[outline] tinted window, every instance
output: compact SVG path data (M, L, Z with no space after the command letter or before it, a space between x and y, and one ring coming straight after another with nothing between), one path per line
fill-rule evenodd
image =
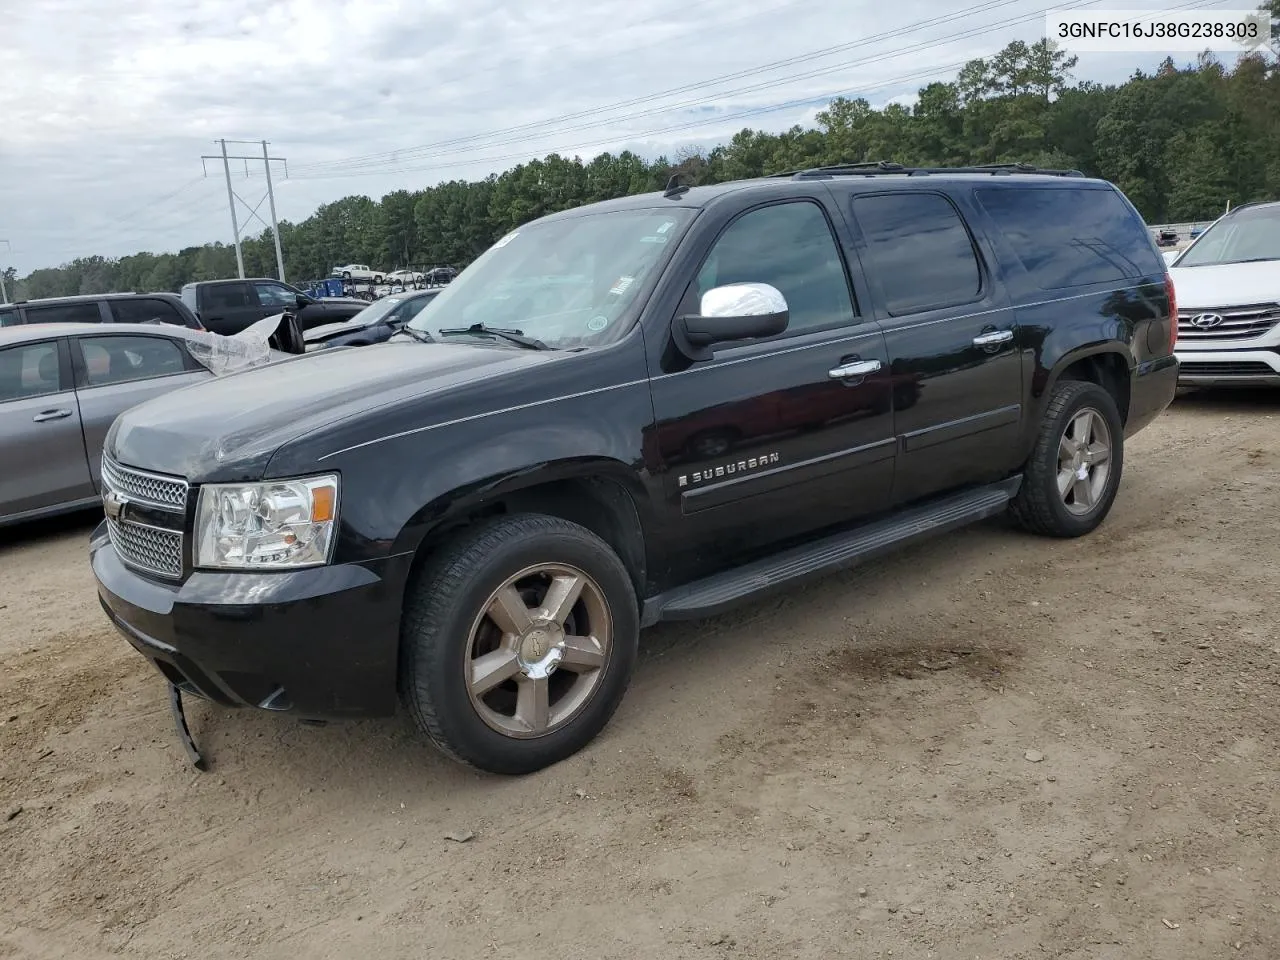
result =
M1120 196L1108 189L1028 188L1002 189L985 188L976 191L977 200L990 215L1035 283L1044 290L1062 289L1093 283L1115 282L1142 276L1144 272L1163 272L1156 262L1145 226L1139 222Z
M981 282L980 270L969 233L955 208L948 199L938 194L915 193L855 197L854 212L868 243L870 258L868 269L874 271L884 294L889 313L894 315L970 302L979 294Z
M22 320L15 309L8 309L6 310L0 309L0 327L11 326L18 325Z
M0 350L0 402L36 397L59 392L61 388L57 346L57 342L44 342L11 347Z
M181 346L170 338L139 336L82 337L79 342L84 357L88 386L98 386L181 373L185 370Z
M263 306L296 307L297 299L297 293L279 284L265 283L254 284L257 294L259 303Z
M116 321L128 323L142 323L156 321L185 326L185 320L171 304L163 300L148 298L129 299L109 301L109 306Z
M102 321L98 301L77 301L75 302L52 305L27 305L26 310L27 322L32 324L41 323L97 323Z
M814 203L802 201L774 205L749 212L735 220L717 240L695 281L698 298L711 288L733 283L754 282L771 284L785 296L790 310L789 331L852 322L856 317L839 248L822 209Z
M248 284L218 284L209 287L204 290L201 298L204 311L212 311L243 308L255 305L250 301Z

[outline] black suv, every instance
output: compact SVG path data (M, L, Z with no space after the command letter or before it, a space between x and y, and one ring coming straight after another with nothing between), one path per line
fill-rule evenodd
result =
M160 322L201 330L198 319L179 297L171 293L135 294L131 292L38 299L0 305L0 327L28 324L57 323L133 323Z
M301 330L349 319L366 307L368 303L352 298L314 298L289 284L267 278L203 281L186 284L181 289L181 299L208 330L219 334L232 335L271 315L287 312L292 314Z
M451 756L496 773L530 772L573 754L601 731L621 700L636 660L638 630L661 620L699 617L1007 510L1029 531L1058 538L1087 535L1108 515L1121 480L1125 442L1171 403L1177 380L1173 291L1153 237L1115 186L1074 173L1009 168L911 169L882 164L822 169L608 201L548 216L503 236L390 341L353 351L322 351L226 377L123 413L105 441L106 523L92 536L91 562L104 609L130 642L169 679L176 708L184 690L227 706L253 706L313 719L392 714L400 697L427 736Z

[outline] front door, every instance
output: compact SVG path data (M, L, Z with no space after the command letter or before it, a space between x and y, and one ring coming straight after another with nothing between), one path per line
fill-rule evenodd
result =
M883 330L892 367L896 433L900 445L893 499L898 505L970 483L999 479L1013 469L1022 416L1021 364L1014 311L990 271L991 253L976 242L954 202L944 194L916 190L854 195L851 207L860 236L868 282L877 297L877 317Z
M80 415L62 342L53 338L39 342L19 344L0 349L0 518L30 513L93 497L95 493L86 459Z
M675 567L655 574L678 579L743 558L752 550L885 508L890 492L895 457L887 352L877 324L857 310L844 257L823 204L816 197L769 204L746 211L729 222L714 241L676 314L697 313L701 295L712 287L739 282L762 282L776 287L789 302L789 328L779 337L717 347L713 357L675 370L658 370L651 381L656 423L646 445L647 466L660 480L670 522L668 553L678 557Z

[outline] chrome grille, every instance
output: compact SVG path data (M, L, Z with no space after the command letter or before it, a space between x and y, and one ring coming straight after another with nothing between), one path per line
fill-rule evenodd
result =
M186 480L147 473L123 467L104 456L102 462L104 489L110 489L150 503L185 510L188 488Z
M138 505L151 508L152 514L145 523L130 519L127 502L122 508L118 517L108 514L108 531L113 544L122 561L132 567L166 578L180 579L184 568L184 539L183 530L188 492L188 485L184 479L159 475L122 466L104 455L101 463L102 489L105 504L109 494L117 494Z
M1253 339L1267 333L1280 324L1280 303L1273 303L1191 310L1185 309L1179 310L1178 335L1180 341L1210 342ZM1198 317L1219 317L1219 321L1210 326L1197 325L1193 321Z
M163 530L131 523L118 523L108 518L108 528L113 544L123 560L130 565L167 578L180 578L183 566L183 537L180 532Z

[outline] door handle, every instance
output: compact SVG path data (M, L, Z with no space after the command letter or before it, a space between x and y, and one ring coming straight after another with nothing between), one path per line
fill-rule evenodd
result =
M848 362L829 370L828 376L832 379L845 379L863 376L874 373L880 370L883 364L878 360L859 360Z
M983 347L995 346L1001 344L1006 343L1012 340L1014 335L1012 330L997 330L984 333L974 338L972 342L974 346Z
M40 412L33 417L33 422L39 423L49 421L63 419L71 416L72 411L64 409L54 409Z

